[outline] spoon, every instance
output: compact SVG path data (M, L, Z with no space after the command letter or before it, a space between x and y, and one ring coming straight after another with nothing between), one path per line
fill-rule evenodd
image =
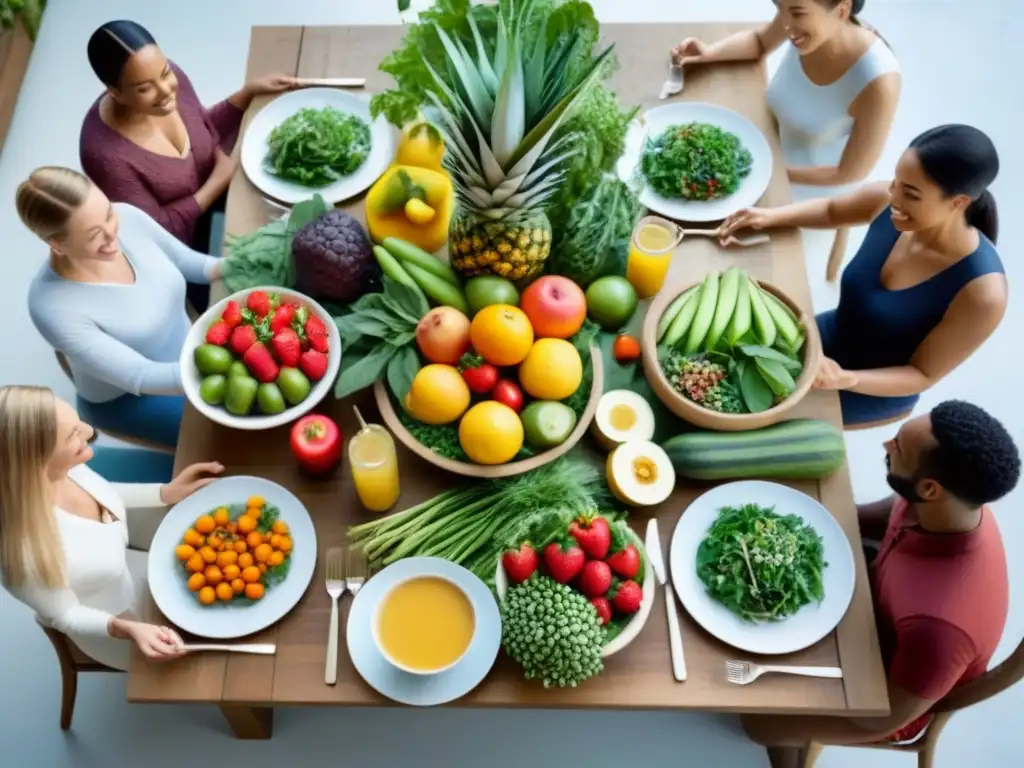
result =
M681 65L673 59L670 59L668 76L662 87L659 98L663 101L673 95L680 93L683 89L683 73Z

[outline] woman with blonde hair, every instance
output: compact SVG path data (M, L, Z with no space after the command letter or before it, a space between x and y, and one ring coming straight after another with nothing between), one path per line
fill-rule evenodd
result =
M88 178L74 170L58 167L39 167L16 190L16 208L23 223L49 247L49 256L30 285L28 299L30 318L43 337L67 360L78 394L78 408L90 423L170 448L175 447L184 405L178 359L191 324L185 308L186 281L207 283L220 276L224 261L197 253L172 236L143 211L125 203L112 203Z
M48 388L9 386L0 388L0 581L13 596L33 609L41 622L66 634L86 655L110 667L127 670L131 641L149 658L160 660L181 656L181 639L171 629L138 621L135 610L147 593L146 553L129 548L137 538L150 538L168 506L173 505L211 481L224 468L218 463L193 464L167 484L110 484L85 465L93 455L89 442L93 432L69 404L59 399Z

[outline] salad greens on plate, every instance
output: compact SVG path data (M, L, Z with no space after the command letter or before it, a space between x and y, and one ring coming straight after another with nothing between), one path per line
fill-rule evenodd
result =
M734 134L708 123L692 122L668 127L654 139L648 138L641 159L640 170L654 192L666 198L706 201L720 199L733 194L750 173L752 166L752 155Z
M353 173L361 167L369 155L371 147L371 135L369 126L357 116L332 107L314 108L308 107L299 110L273 129L268 138L268 154L264 161L264 167L272 175L310 187L323 187Z

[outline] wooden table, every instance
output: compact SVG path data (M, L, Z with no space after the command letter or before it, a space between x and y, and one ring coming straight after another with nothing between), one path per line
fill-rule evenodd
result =
M502 655L488 679L458 704L478 707L665 708L741 712L867 716L888 714L886 687L849 477L845 467L826 480L793 485L821 501L839 520L851 542L856 561L857 583L852 605L838 629L814 647L780 660L785 663L842 666L843 681L775 676L744 688L725 683L724 660L744 656L707 635L681 610L682 627L689 678L681 685L671 675L662 591L644 629L631 646L608 661L605 672L578 689L548 690L524 681L520 670ZM307 593L290 615L252 640L277 642L276 657L204 654L160 666L135 655L129 676L128 699L134 702L197 702L218 704L240 738L269 738L273 707L292 705L370 705L387 703L355 673L342 638L337 686L322 683L329 611L321 557L328 547L344 544L347 525L369 518L358 504L347 466L333 479L317 482L302 478L289 454L287 428L255 435L219 427L189 408L184 417L177 457L178 469L196 461L218 459L233 473L262 476L290 488L306 505L316 524L321 560ZM401 40L401 27L254 28L247 77L278 71L313 77L366 76L369 89L386 88L390 79L375 70L379 60ZM666 52L672 43L693 34L711 42L741 28L735 25L605 25L603 35L616 43L621 66L614 83L624 102L655 103L664 74ZM809 306L810 298L799 232L773 232L770 245L727 253L701 238L687 239L674 262L672 277L700 277L708 270L736 263ZM747 116L767 134L776 157L775 172L764 204L787 203L791 194L765 100L765 71L758 63L718 66L688 75L684 98L718 103ZM398 509L414 504L462 480L441 472L399 447L403 494ZM248 233L267 221L271 211L241 172L231 185L227 207L227 231ZM631 520L641 534L651 513L657 516L666 547L680 512L705 489L681 481L670 500L656 509L632 513ZM807 397L795 415L841 422L836 394L816 392ZM320 407L337 419L346 435L356 431L350 402L329 399ZM365 393L355 399L365 415L376 418L372 399ZM265 100L253 104L249 117L266 104ZM361 218L361 201L348 207Z

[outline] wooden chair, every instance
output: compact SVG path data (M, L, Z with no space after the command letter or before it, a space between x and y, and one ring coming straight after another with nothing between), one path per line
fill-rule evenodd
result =
M942 731L954 713L988 699L1004 691L1024 678L1024 639L1013 653L1003 662L972 682L957 688L936 704L933 719L924 732L916 741L908 744L869 744L856 746L865 748L917 754L917 768L933 768L939 737ZM812 768L825 745L812 743L801 750L801 759L798 764L799 768Z
M111 430L105 428L101 430L109 436L123 442L142 448L162 453L173 453L173 450L168 447L161 444L148 441L144 439ZM74 382L73 375L66 357L62 352L55 350L55 355L60 368L70 381Z
M78 674L98 672L115 673L120 671L95 661L83 652L64 634L52 628L41 624L42 629L52 644L57 656L61 670L62 694L60 717L60 728L67 731L71 725L77 692Z
M840 268L844 260L849 238L849 228L844 228L836 231L836 235L833 244L827 263L826 270L826 279L828 283L833 283L836 279Z

